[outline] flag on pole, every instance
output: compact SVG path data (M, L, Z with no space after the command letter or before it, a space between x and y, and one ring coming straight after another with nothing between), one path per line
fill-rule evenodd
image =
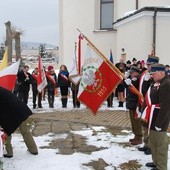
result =
M6 68L7 66L8 68L8 52L7 47L6 47L4 55L2 61L0 65L0 70L2 70Z
M110 50L110 62L113 63L114 63L113 59L112 50Z
M20 64L20 60L19 59L16 63L12 64L1 71L0 72L0 86L5 88L11 91L14 89L17 77L18 69Z
M87 52L82 71L82 77L80 83L78 95L78 99L82 102L89 108L90 108L95 115L97 111L100 106L106 99L110 94L116 86L122 79L122 77L118 75L112 67L97 53L93 50L90 45L87 45Z
M42 60L40 54L39 56L38 65L38 69L37 84L37 90L41 93L43 89L47 86L47 81L45 72L42 64Z

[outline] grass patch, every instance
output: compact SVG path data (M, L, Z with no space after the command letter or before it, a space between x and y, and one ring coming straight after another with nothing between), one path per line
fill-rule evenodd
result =
M140 169L142 165L137 162L137 160L131 160L128 162L122 163L120 166L121 170L140 170Z

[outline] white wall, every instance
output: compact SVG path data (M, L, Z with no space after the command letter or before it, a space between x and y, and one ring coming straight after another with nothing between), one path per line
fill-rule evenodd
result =
M170 6L170 0L138 0L139 2L139 8L141 8L145 6L168 6L166 5Z
M59 47L60 51L60 62L61 64L65 64L69 67L70 64L72 60L72 56L74 55L74 42L77 42L79 33L75 28L79 28L97 47L98 48L109 58L109 52L111 48L113 51L113 55L115 55L116 47L116 32L114 31L98 31L99 27L99 16L100 4L99 6L100 1L98 0L60 0L60 43ZM84 47L82 50L85 52ZM82 45L85 46L85 43Z
M125 48L127 59L131 59L134 57L138 59L139 60L145 59L146 60L152 49L153 35L153 12L147 12L145 16L138 18L132 20L128 22L122 21L122 25L117 26L117 56L121 56L121 51L118 49ZM162 13L158 12L157 20L156 35L156 54L160 59L160 63L166 64L170 64L170 61L168 55L169 55L170 41L170 13ZM160 17L160 15L164 15L164 17Z
M160 58L160 62L164 64L169 64L170 66L170 14L169 12L169 17L159 17L158 15L157 22L157 35L156 40L157 38L156 45L156 56L157 54Z
M123 17L124 13L129 12L127 11L132 11L136 9L136 0L115 0L116 14L115 13L116 19L115 17L116 20Z

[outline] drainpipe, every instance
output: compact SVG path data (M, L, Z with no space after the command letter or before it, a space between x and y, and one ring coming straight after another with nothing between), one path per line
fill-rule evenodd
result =
M136 10L138 10L139 4L139 0L136 0Z
M156 21L157 17L157 10L155 9L153 17L153 53L154 57L156 54L156 23L157 19Z

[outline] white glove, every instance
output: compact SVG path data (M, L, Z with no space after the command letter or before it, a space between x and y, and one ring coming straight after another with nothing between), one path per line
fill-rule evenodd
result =
M130 75L129 71L126 71L125 73L125 77L128 78Z
M124 80L127 85L131 85L131 79L128 78Z
M151 77L150 73L148 72L146 73L145 74L144 79L145 81L149 81Z
M155 126L155 128L157 131L161 131L161 128L159 128Z

